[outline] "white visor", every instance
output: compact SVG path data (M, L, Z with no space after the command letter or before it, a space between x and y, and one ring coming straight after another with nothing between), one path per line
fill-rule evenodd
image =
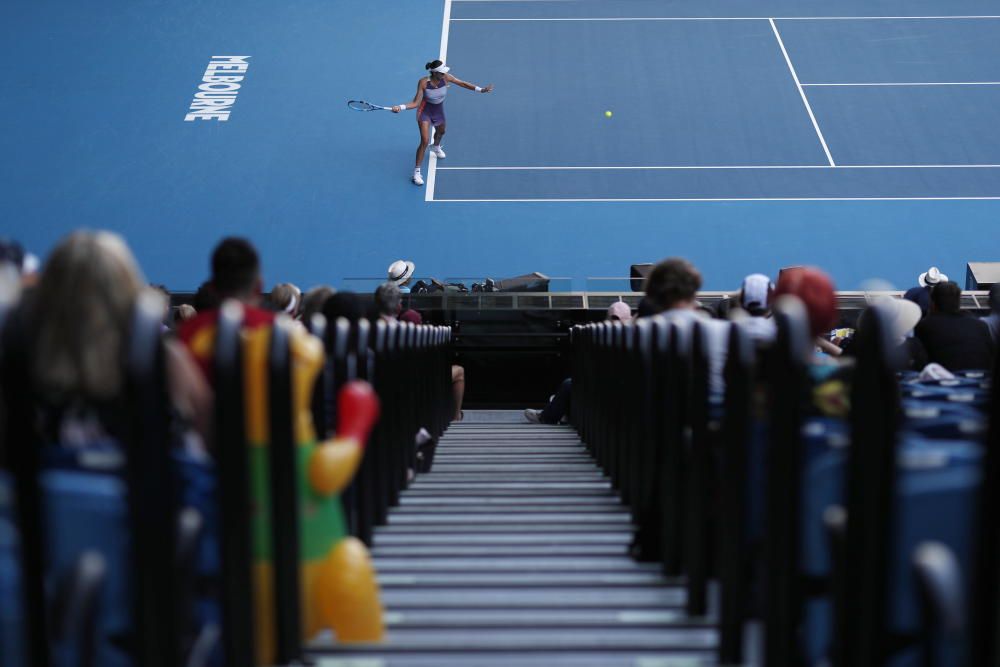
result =
M432 72L441 73L447 73L450 69L447 65L443 64L435 68L431 69Z

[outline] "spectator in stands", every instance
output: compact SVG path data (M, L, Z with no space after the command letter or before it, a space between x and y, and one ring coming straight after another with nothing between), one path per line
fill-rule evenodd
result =
M40 265L37 256L25 251L19 242L13 240L0 237L0 270L10 273L6 279L20 284L22 288L32 287L37 284L39 267Z
M20 295L21 287L21 269L23 262L23 251L20 245L15 242L6 239L0 238L0 306L6 303L14 303Z
M697 292L702 283L701 275L691 263L681 258L669 258L656 264L647 276L645 283L645 298L653 313L665 313L671 311L687 311L695 309Z
M822 336L836 325L838 315L836 295L833 283L827 275L819 269L808 267L796 267L782 271L775 289L775 298L788 294L797 297L805 308L811 335L817 348L826 354L814 354L809 365L809 374L813 383L812 396L812 407L820 415L842 418L846 417L850 408L850 386L852 366L839 359L841 350Z
M328 324L333 323L339 318L342 317L353 323L357 321L365 316L365 307L363 301L356 293L341 291L328 297L323 303L322 312L327 320Z
M606 319L610 321L620 321L624 323L632 322L633 317L630 307L626 303L619 301L614 303L608 308Z
M313 315L317 313L321 313L325 302L337 292L329 285L320 285L311 288L306 292L302 298L302 304L300 310L301 321L308 326Z
M555 394L550 397L549 401L543 409L525 409L524 414L526 420L533 423L552 424L559 424L568 416L570 407L572 390L572 378L567 378L560 385ZM619 301L612 304L607 310L606 319L610 321L620 321L628 324L633 318L628 304Z
M375 292L375 310L377 316L387 320L396 320L401 312L402 300L400 289L395 283L387 282L380 285Z
M402 298L399 287L394 282L387 282L380 285L375 292L375 307L377 316L390 321L399 319L402 307ZM462 409L464 397L465 380L464 367L457 365L452 365L452 387L454 408L453 421L461 421L464 416ZM422 318L416 311L412 311L420 318L418 323L422 323Z
M990 314L982 318L982 320L989 330L994 347L995 349L1000 339L1000 283L992 285L989 291L989 300Z
M148 287L160 293L163 298L162 301L162 331L165 332L169 331L172 323L171 294L165 285L161 284L150 283Z
M0 263L12 269L20 276L23 269L25 254L23 248L19 242L13 240L0 237Z
M775 286L765 274L755 273L745 277L736 298L736 307L730 309L730 319L738 320L742 328L758 343L766 343L773 340L776 333L775 321L771 318L771 307L774 295Z
M405 260L397 260L390 265L387 271L387 281L396 285L402 293L409 293L410 289L409 285L412 280L415 269L415 263Z
M270 305L277 312L283 312L287 314L291 317L297 319L300 313L302 305L302 294L300 288L293 284L289 283L281 283L274 286L270 294Z
M204 282L198 287L193 300L193 306L197 312L201 312L218 308L221 303L221 301L210 280Z
M398 319L402 322L407 322L418 325L423 323L422 316L419 311L411 309L407 309L400 314Z
M975 369L988 369L992 367L993 347L988 327L984 322L961 312L961 288L954 282L946 281L935 284L931 291L931 301L930 314L916 326L915 333L926 349L929 362L937 363L951 371Z
M452 364L453 401L455 406L455 410L453 420L457 421L461 421L464 415L462 411L462 405L464 397L465 378L463 366ZM397 319L402 322L408 322L419 325L423 323L422 316L419 311L409 309L402 312Z
M904 293L904 298L913 302L920 306L922 314L926 318L930 308L930 293L932 288L936 285L949 280L948 276L944 274L936 267L932 266L926 271L922 273L918 276L918 286L911 288Z
M28 350L29 367L40 401L48 407L46 425L48 436L60 441L60 432L68 419L92 425L97 424L109 435L120 440L127 438L124 401L124 360L132 314L141 293L148 289L134 258L123 240L114 233L81 231L64 238L52 252L36 290L25 303L20 325ZM181 344L169 336L163 340L169 397L180 419L193 425L205 443L209 440L212 399L210 390Z
M818 269L810 267L796 267L782 271L774 293L776 297L787 294L795 296L801 300L807 311L811 332L820 350L832 356L840 356L841 350L821 336L833 328L837 321L837 306L835 289L831 280L825 273Z
M196 310L191 304L181 304L174 308L172 317L174 328L175 330L186 321L193 318L198 314Z
M260 307L262 286L259 257L253 245L244 238L230 237L222 240L214 249L211 260L211 289L207 290L215 297L217 306L203 310L199 308L198 314L182 326L179 332L180 338L188 347L199 364L206 377L211 377L212 346L214 338L211 334L218 318L219 304L230 298L243 304L244 319L243 326L248 329L272 325L275 316L273 312Z
M886 296L877 300L872 306L882 310L889 329L888 335L897 347L900 366L900 370L914 370L919 371L927 365L927 354L920 340L913 336L913 330L921 319L921 312L919 306L912 301ZM860 316L858 322L858 328L863 329L873 308L867 308Z
M927 287L917 286L909 289L905 292L903 298L914 303L920 308L922 318L928 314L930 306L930 291Z
M710 374L710 386L713 392L721 392L724 388L723 372L728 349L729 322L703 318L697 312L697 293L702 283L701 275L691 263L682 258L669 258L658 263L647 276L645 284L646 300L653 312L681 326L689 326L697 319L704 327L707 334L707 352Z
M938 269L938 267L932 266L925 272L921 273L918 277L918 282L919 286L931 289L937 285L945 282L949 282L949 278Z

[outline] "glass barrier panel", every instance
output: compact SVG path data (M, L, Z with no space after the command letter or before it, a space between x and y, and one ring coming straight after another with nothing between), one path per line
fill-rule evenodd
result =
M585 289L589 292L614 292L619 293L626 292L642 292L641 279L635 279L637 289L633 289L632 279L625 277L587 277L585 280Z

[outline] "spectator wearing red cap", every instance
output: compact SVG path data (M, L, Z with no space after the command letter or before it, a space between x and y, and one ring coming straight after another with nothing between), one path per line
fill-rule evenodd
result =
M815 339L816 346L827 355L814 355L809 371L813 381L813 406L821 414L834 417L845 417L849 410L850 378L851 367L835 359L841 355L841 349L823 338L822 334L833 328L837 321L837 307L835 289L831 280L823 271L812 267L796 267L782 271L775 289L775 296L790 295L799 298L806 311L811 334Z
M801 300L806 309L812 336L819 336L833 328L837 320L837 307L835 290L832 281L825 273L818 269L810 267L798 267L781 271L774 295L779 296L787 294L795 296Z

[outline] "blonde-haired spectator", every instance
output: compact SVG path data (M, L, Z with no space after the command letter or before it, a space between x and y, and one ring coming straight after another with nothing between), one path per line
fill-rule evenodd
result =
M282 283L274 286L271 291L270 296L270 300L274 310L285 313L294 318L298 316L301 310L302 300L302 294L300 288L290 283Z
M66 237L56 246L45 266L26 315L25 324L33 342L29 359L30 369L42 400L59 412L61 408L89 406L98 416L112 414L104 409L121 400L125 387L124 361L132 314L141 293L150 292L132 254L120 236L109 232L78 231ZM188 353L178 341L168 337L164 342L169 396L180 415L191 420L206 442L210 432L211 393ZM113 435L124 436L113 431L120 426L112 415L111 424L101 424Z

